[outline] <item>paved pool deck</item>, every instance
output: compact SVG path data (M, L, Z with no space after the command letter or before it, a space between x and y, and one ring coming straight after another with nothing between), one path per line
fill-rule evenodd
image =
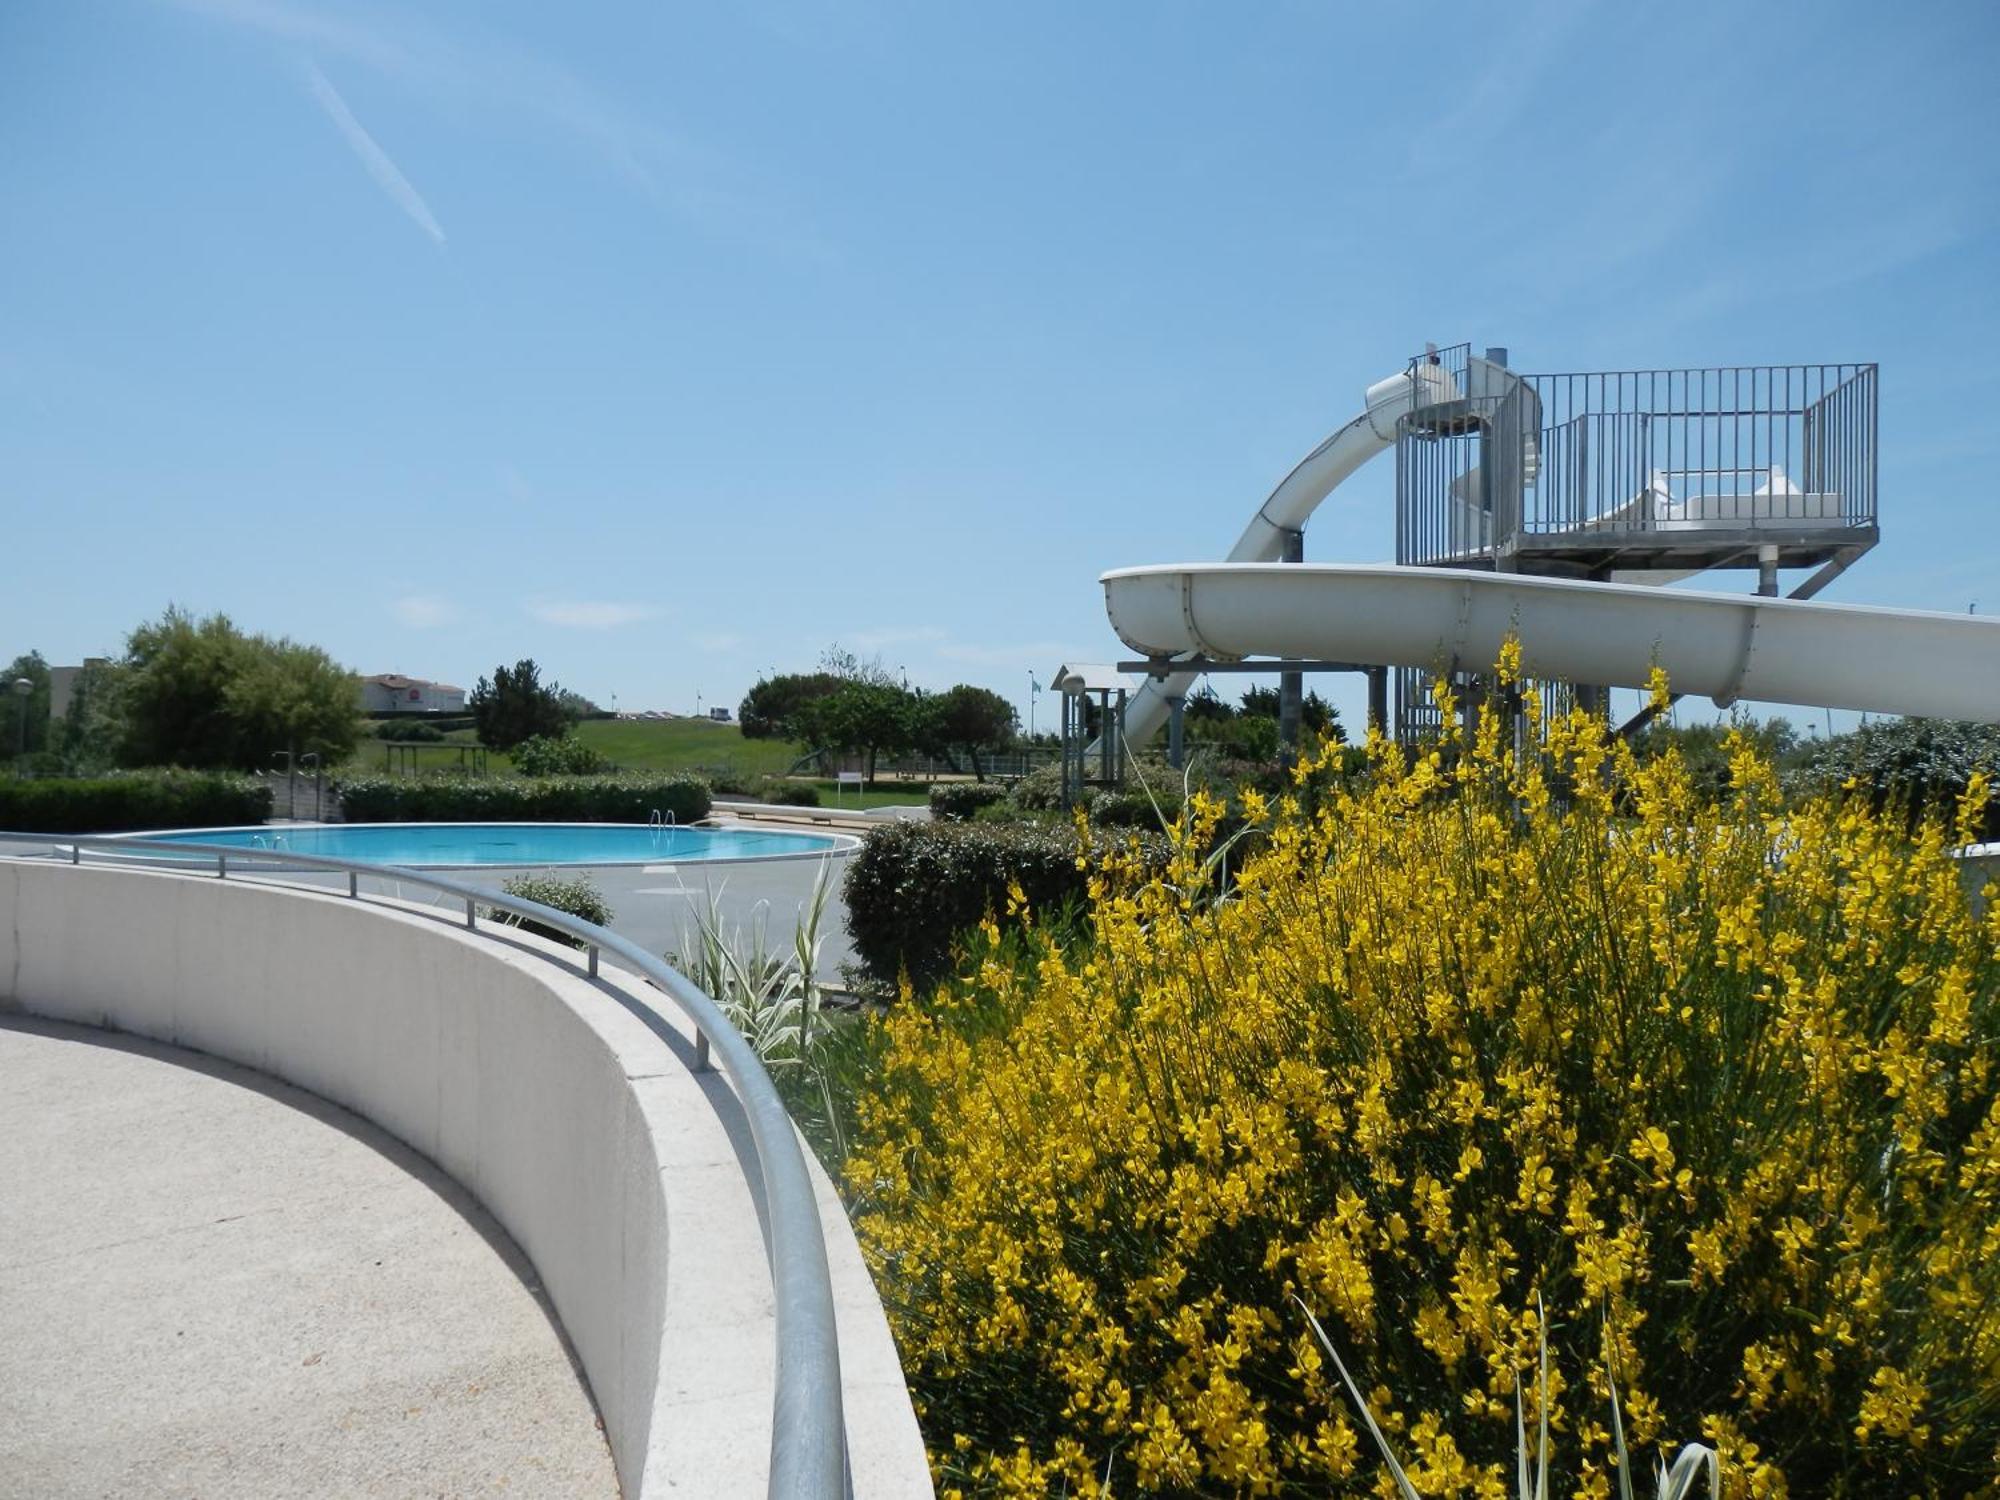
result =
M0 1412L0 1494L236 1497L480 1495L616 1496L618 1485L594 1408L520 1250L467 1195L423 1158L348 1112L251 1070L134 1037L0 1014Z

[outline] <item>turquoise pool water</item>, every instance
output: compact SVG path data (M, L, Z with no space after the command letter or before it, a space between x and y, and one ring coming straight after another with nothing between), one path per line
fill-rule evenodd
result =
M390 824L253 827L168 832L134 838L134 844L162 841L247 850L286 852L411 867L597 865L735 860L828 853L845 841L828 835L613 824L503 823Z

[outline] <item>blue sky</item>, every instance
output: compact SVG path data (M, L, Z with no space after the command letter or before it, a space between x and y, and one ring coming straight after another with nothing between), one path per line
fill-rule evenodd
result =
M0 511L7 539L0 653L35 647L57 662L119 649L125 630L173 602L323 645L350 666L461 682L528 654L564 683L625 709L733 703L764 670L808 667L835 640L933 687L974 680L1025 704L1029 670L1120 655L1095 577L1107 567L1221 556L1267 488L1425 340L1508 345L1523 370L1858 359L1882 363L1881 545L1825 597L1881 604L2000 610L1992 518L1999 462L2000 9L1983 0L1904 7L1853 4L1141 5L334 3L330 0L10 0L0 24ZM1307 537L1314 559L1376 561L1392 555L1392 466L1380 461L1329 502Z

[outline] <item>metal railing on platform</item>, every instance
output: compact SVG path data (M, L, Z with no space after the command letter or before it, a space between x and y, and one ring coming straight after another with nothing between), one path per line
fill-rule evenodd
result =
M529 899L404 867L301 854L129 837L0 833L0 857L10 848L38 848L78 865L87 854L195 878L226 878L232 873L315 871L347 874L347 898L360 900L363 876L430 889L464 902L464 926L475 928L482 906L564 933L584 945L588 974L598 974L600 953L612 954L667 995L697 1028L697 1068L717 1063L734 1087L752 1135L768 1212L768 1246L776 1315L776 1359L768 1495L786 1500L840 1500L850 1494L837 1332L829 1262L810 1174L789 1114L756 1053L708 995L652 954L607 929ZM663 1017L615 986L606 992L664 1040L675 1036Z

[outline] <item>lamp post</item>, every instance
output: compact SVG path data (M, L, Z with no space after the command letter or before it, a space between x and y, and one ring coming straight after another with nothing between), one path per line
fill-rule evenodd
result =
M35 685L31 679L24 676L13 680L11 687L17 699L17 759L24 758L29 701L34 691Z

